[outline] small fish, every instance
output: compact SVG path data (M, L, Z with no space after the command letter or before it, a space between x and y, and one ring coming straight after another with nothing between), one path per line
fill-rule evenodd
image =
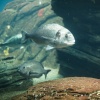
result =
M21 45L27 42L27 41L22 42L22 34L20 33L18 34L13 36L4 41L4 43L1 43L0 46L16 46L17 44L17 46L21 44Z
M29 78L38 78L42 76L44 74L46 79L48 72L52 71L50 70L45 70L41 63L40 63L36 61L30 60L24 63L19 67L18 68L18 72L24 77L28 79Z
M48 24L41 26L33 33L29 34L26 32L22 31L22 34L24 34L23 40L25 41L25 39L29 38L36 42L38 44L42 44L47 46L46 50L52 49L55 48L62 48L74 45L75 43L75 39L73 35L69 30L58 24L54 23L52 24Z

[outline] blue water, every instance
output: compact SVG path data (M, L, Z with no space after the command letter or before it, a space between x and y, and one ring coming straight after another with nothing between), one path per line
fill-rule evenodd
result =
M2 11L7 3L12 1L14 0L0 0L0 13Z

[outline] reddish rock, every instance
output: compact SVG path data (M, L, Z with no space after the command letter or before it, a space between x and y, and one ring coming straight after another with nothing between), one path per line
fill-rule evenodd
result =
M100 79L91 78L81 77L71 77L67 78L64 78L56 80L51 81L43 82L31 87L32 88L29 88L27 92L21 95L16 96L11 99L14 100L57 100L55 99L64 100L100 100Z
M39 17L43 16L44 9L43 8L38 11L38 15Z

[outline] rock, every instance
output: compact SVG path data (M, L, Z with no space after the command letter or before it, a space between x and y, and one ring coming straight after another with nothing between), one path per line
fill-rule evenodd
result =
M82 51L75 48L67 48L69 49L57 50L58 58L61 68L60 66L60 73L64 76L80 76L95 77L100 78L100 72L99 74L100 70L100 60L99 58L84 52L82 52Z
M63 26L62 18L56 15L52 9L51 2L51 0L43 0L40 2L37 0L15 0L7 4L3 11L0 14L0 19L1 17L0 24L0 43L2 43L7 39L13 36L14 35L21 33L21 30L23 30L30 33L30 32L34 32L38 27L44 24L55 22L61 23ZM1 66L0 67L1 71L0 72L0 88L6 88L12 86L22 86L24 82L24 81L28 81L26 79L22 79L24 78L18 74L17 70L18 66L30 59L33 59L39 62L41 62L46 69L50 69L49 68L56 71L56 73L53 79L55 79L62 75L58 75L59 69L59 65L56 61L57 58L55 56L57 55L53 55L54 53L54 51L50 51L51 56L50 57L52 57L53 63L49 62L48 55L49 57L49 52L46 51L43 46L39 46L35 43L33 42L27 45L22 45L21 47L15 46L9 47L11 46L0 47L0 65L3 65ZM28 80L29 82L29 87L31 82L31 84L35 84L35 83L34 79ZM40 81L45 81L45 78L42 77L42 79L39 79L37 83ZM46 79L50 80L50 77ZM3 66L5 67L2 67ZM27 85L28 87L28 84Z
M100 1L96 0L86 0L88 1L80 0L76 0L78 1L72 0L60 0L62 1L56 0L52 0L52 8L57 15L62 17L65 27L66 27L72 32L75 37L76 41L75 45L71 48L66 48L63 50L57 51L58 55L58 59L60 64L61 64L60 71L64 76L84 76L100 78L100 73L99 75L100 69L100 32L99 28L100 24L100 7L99 5Z
M88 100L86 99L91 100L99 100L100 98L100 79L91 78L81 77L70 77L68 78L64 78L56 80L50 81L45 82L37 84L37 85L30 87L26 93L13 97L12 100L36 100L34 99L41 100L39 99L44 100L54 100L58 99L63 100Z

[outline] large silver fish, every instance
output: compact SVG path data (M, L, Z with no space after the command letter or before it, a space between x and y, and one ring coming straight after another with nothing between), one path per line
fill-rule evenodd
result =
M19 67L18 68L18 72L23 76L26 78L38 78L44 74L46 79L48 72L52 71L50 70L45 70L41 63L40 63L36 61L30 60L24 63Z
M22 30L22 34L26 34L25 35L23 39L24 40L28 38L30 38L38 44L48 45L47 46L47 50L52 48L61 48L71 46L75 44L75 39L73 35L69 30L58 24L54 23L52 24L47 24L39 27L35 32L30 34L26 33L23 31Z

